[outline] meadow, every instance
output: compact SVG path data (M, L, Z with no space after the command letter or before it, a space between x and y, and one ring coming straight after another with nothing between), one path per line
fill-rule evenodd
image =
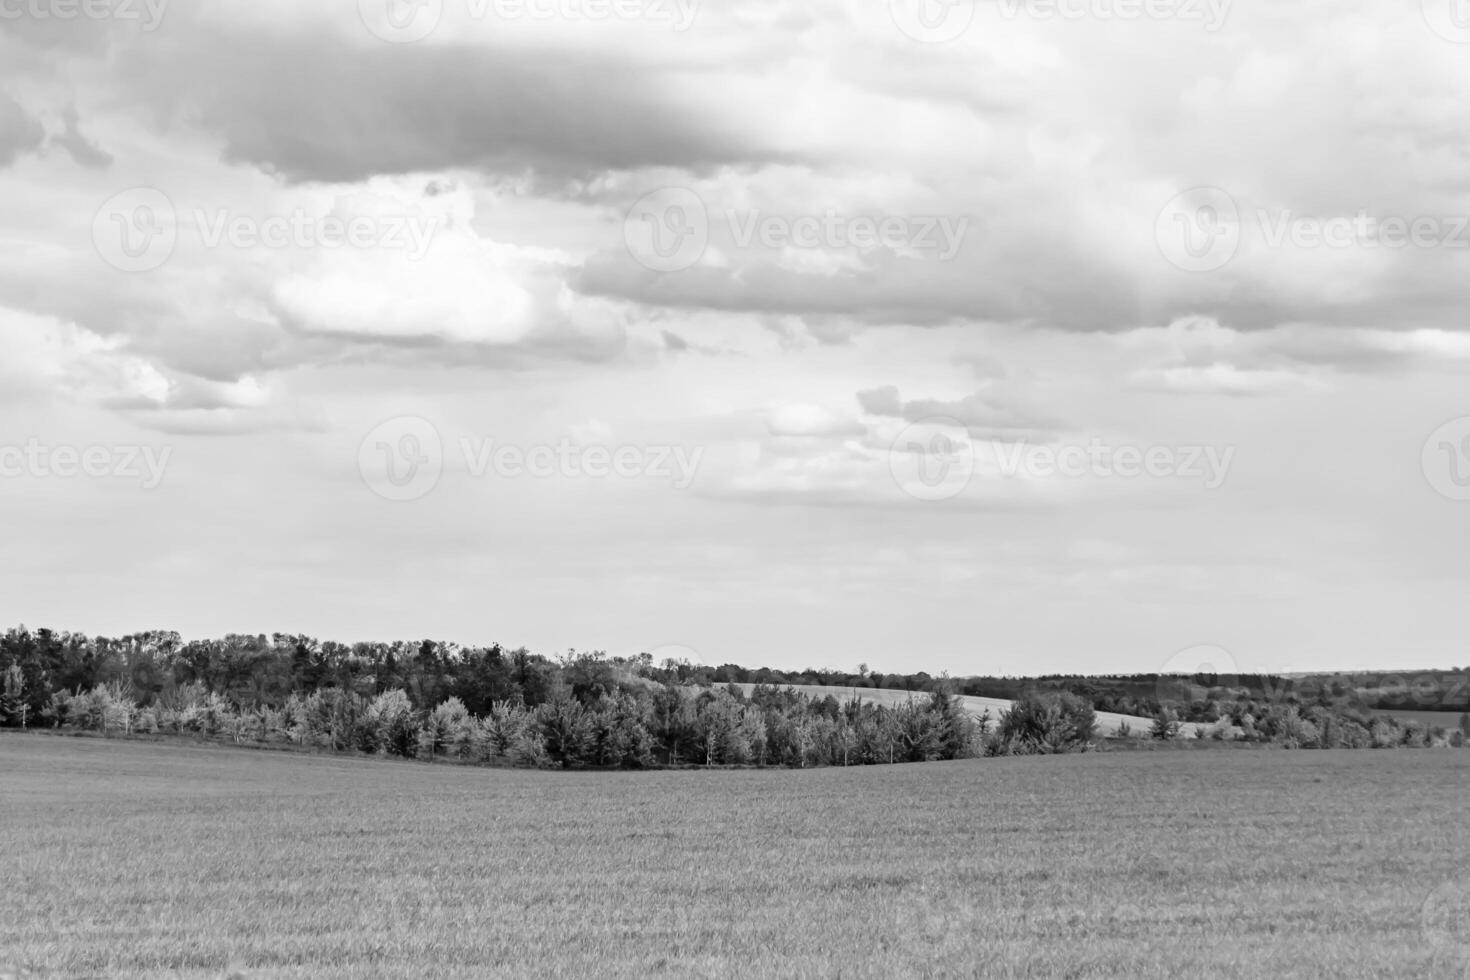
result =
M356 977L1091 977L1460 978L1470 966L1470 821L1464 820L1470 754L1453 751L1217 751L1034 756L857 768L613 772L512 770L139 741L0 732L0 971L71 977Z

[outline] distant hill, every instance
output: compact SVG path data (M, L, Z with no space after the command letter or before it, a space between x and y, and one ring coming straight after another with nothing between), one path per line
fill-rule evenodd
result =
M926 693L895 689L869 688L815 685L776 685L784 689L788 687L801 693L818 698L830 695L840 701L849 701L855 696L862 701L888 707L900 705L910 699L923 700L930 696ZM1126 721L1133 736L1147 738L1153 721L1149 718L1100 711L1096 713L1099 731L1105 735L1115 735ZM978 718L987 711L994 722L1015 703L1010 700L995 698L960 695L965 710ZM1202 726L1186 722L1180 735L1192 738ZM748 696L755 684L734 684Z

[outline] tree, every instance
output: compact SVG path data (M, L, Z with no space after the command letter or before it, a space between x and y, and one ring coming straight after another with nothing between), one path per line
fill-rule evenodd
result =
M1182 723L1173 708L1163 707L1154 716L1150 732L1151 738L1158 740L1172 740L1177 738L1182 730Z
M19 664L12 663L3 673L3 683L0 687L0 724L13 725L25 727L28 706L24 698L25 685L23 673Z
M564 693L537 708L537 718L547 753L551 760L565 768L584 762L584 754L592 733L592 720L582 703Z
M959 698L937 688L932 694L928 708L934 723L934 739L938 758L948 760L966 758L972 755L975 736L975 724L965 711Z

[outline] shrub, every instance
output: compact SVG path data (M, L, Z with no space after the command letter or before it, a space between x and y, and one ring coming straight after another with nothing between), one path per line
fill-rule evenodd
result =
M1025 693L1014 702L1012 708L1001 716L995 735L986 740L985 751L987 755L1047 754L1087 749L1096 727L1096 715L1090 704L1070 693L1054 694Z
M1182 730L1182 724L1176 712L1172 708L1162 707L1154 717L1150 732L1150 737L1156 740L1172 740L1177 738Z

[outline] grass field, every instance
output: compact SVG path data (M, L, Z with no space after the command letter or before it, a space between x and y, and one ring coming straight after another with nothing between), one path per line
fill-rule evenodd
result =
M900 690L811 685L787 685L797 691L818 698L830 695L845 703L855 696L866 702L891 707L897 706L912 698L921 702L929 697L925 693ZM1110 736L1116 736L1125 722L1135 737L1147 738L1153 722L1151 718L1104 712L1096 712L1098 732ZM974 696L961 696L960 699L966 711L977 717L988 712L992 722L996 722L1004 712L1009 711L1014 702L1009 700ZM1185 722L1180 730L1182 735L1193 736L1199 728L1208 727ZM737 684L749 696L754 684Z
M0 970L29 963L38 976L219 977L232 962L258 977L817 977L1460 978L1470 963L1470 822L1465 819L1470 752L1430 751L1103 753L845 769L577 773L500 770L196 746L0 734Z

